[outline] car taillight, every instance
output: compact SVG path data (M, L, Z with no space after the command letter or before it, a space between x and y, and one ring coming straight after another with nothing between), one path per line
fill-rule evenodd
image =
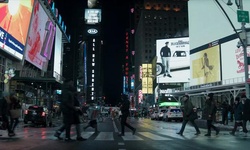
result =
M45 112L42 112L42 116L44 117L45 116Z
M26 111L23 113L28 114L28 110L24 110Z

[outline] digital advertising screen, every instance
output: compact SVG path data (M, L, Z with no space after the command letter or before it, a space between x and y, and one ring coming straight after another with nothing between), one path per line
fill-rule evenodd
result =
M55 26L46 13L43 8L39 3L38 1L35 1L34 8L32 15L31 25L29 31L26 48L25 51L25 60L26 60L40 69L44 71L48 70L47 69L48 62L50 59L56 30Z
M189 68L190 64L190 54L189 43L189 39L190 38L186 37L185 38L181 38L161 39L156 41L156 53L157 59L155 67L156 67L157 81L157 83L181 82L189 82L190 76Z
M3 50L8 53L21 60L23 59L24 48L26 43L30 22L34 0L9 0L9 2L7 3L0 3L0 50Z
M84 14L85 18L85 24L96 25L94 24L99 24L101 21L101 17L102 19L101 14L102 16L101 12L101 9L85 9L85 16Z
M222 68L222 79L224 82L222 83L228 83L226 84L232 83L236 83L242 81L244 81L245 77L244 60L244 52L242 47L237 47L237 45L239 41L239 39L235 39L221 44L221 52L222 58L221 56ZM248 46L247 51L248 56L250 56L250 46L249 48ZM239 79L243 79L244 80L239 80Z
M204 49L201 50L194 53L191 53L191 58L190 56L191 62L191 80L190 85L197 85L206 84L210 83L217 82L221 81L221 72L220 53L220 46L218 45L214 45L216 46L208 46L208 48Z
M60 76L62 73L62 56L63 52L62 45L62 33L59 27L57 26L56 27L55 45L54 58L54 68L53 77L55 77L58 82L60 80Z

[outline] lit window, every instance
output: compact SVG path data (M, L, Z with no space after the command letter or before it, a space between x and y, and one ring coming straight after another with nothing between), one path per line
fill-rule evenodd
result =
M95 66L95 63L92 63L92 66Z

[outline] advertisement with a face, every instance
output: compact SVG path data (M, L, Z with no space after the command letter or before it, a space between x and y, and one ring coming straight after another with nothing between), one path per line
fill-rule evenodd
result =
M43 8L39 3L37 0L35 3L33 12L32 17L31 24L28 36L27 43L25 51L25 60L26 60L40 69L46 72L48 61L50 58L54 39L55 35L55 26L46 13Z
M190 85L198 85L211 83L221 81L221 76L220 53L220 47L219 45L215 45L215 46L210 47L191 54L190 58L191 60L191 80Z
M31 17L34 0L9 0L9 2L7 3L0 3L0 48L10 54L21 60L23 58L23 54L26 41Z
M190 75L190 71L186 71L187 69L189 70L190 62L190 58L189 39L190 38L187 37L183 38L162 39L156 41L156 54L157 58L156 69L157 78L158 78L157 83L182 82L189 82Z
M245 74L244 63L244 55L243 48L241 47L238 48L237 45L239 41L239 39L235 39L225 43L221 44L221 53L222 57L221 58L222 66L222 70L223 74L222 75L222 79L224 84L228 84L233 83L240 82L244 81ZM250 56L250 47L247 48L248 52L248 56ZM250 67L249 68L250 70ZM241 79L243 80L240 80Z

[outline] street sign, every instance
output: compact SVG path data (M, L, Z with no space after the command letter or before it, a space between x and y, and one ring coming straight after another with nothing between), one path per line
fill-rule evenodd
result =
M249 12L248 11L238 10L237 11L237 16L238 22L247 23L249 23Z

